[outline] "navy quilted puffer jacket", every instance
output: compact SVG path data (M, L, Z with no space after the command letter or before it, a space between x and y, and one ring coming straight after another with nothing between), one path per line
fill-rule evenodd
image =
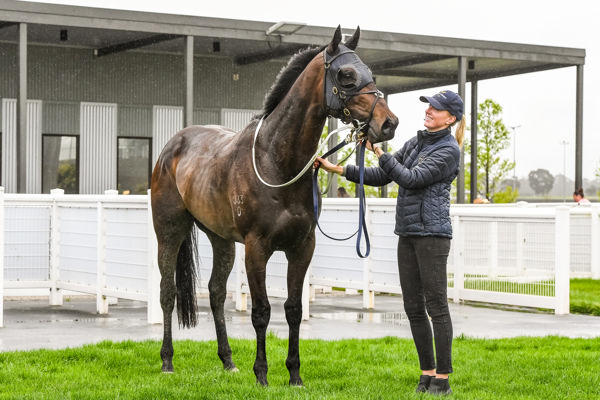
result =
M449 128L437 132L419 131L417 135L405 143L402 149L393 154L385 153L379 159L379 167L365 168L364 183L371 186L382 186L394 181L399 185L396 209L395 234L403 236L431 236L452 237L452 228L449 214L451 184L458 174L460 157L460 149ZM359 168L349 164L344 170L344 175L349 181L359 182Z

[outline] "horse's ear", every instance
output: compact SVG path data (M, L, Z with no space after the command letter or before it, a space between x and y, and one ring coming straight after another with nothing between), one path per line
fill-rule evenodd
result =
M352 50L355 50L358 44L358 43L360 36L360 28L358 25L357 28L355 32L352 37L348 39L345 43L346 47L347 47Z
M340 43L342 39L341 27L339 24L335 32L332 40L328 46L327 49L327 53L330 54L334 54L337 50Z

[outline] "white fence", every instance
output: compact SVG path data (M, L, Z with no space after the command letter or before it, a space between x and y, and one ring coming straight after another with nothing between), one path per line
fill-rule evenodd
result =
M81 195L64 195L59 189L48 195L4 194L0 187L0 280L0 303L6 295L29 295L33 289L43 289L49 294L50 304L61 305L64 290L96 295L98 313L108 313L108 298L119 298L148 301L148 322L161 323L162 317L159 302L159 275L155 260L156 247L149 209L148 196L121 196L110 190L104 196ZM467 300L553 309L558 313L569 313L569 276L600 278L598 206L532 205L479 205L451 206L455 234L449 259L449 296L456 301ZM337 243L317 233L317 244L307 279L304 307L307 318L310 288L321 286L363 290L364 308L374 308L374 292L401 293L396 264L396 237L394 233L395 203L394 199L368 199L367 223L371 240L371 256L365 259L356 257L355 239ZM340 236L353 232L357 224L357 199L324 199L321 224L328 234ZM238 245L236 262L228 283L228 290L235 295L236 309L246 309L246 297L249 292L244 267L242 245ZM283 253L276 252L268 265L267 289L270 296L286 296L286 261ZM201 257L199 290L206 291L212 263L212 252L206 236L200 234L199 253ZM0 304L0 323L4 305Z

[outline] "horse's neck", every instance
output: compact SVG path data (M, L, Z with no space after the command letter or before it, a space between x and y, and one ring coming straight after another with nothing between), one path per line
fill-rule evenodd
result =
M320 83L324 77L317 71L321 70L322 66L311 63L300 76L282 101L275 109L270 117L269 124L271 128L268 146L270 154L277 154L277 163L286 165L291 169L296 171L304 165L316 151L326 118L323 103L323 89Z
M282 167L286 166L292 170L296 171L303 166L310 159L317 149L322 130L326 119L320 110L302 110L284 107L286 111L283 116L274 115L270 125L270 129L267 147L269 154L273 155L274 160Z

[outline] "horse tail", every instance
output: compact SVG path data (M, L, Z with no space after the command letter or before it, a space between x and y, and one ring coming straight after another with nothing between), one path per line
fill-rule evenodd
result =
M190 328L197 325L196 304L196 283L197 267L198 263L196 230L193 225L186 238L180 247L177 258L176 272L177 304L179 327Z

